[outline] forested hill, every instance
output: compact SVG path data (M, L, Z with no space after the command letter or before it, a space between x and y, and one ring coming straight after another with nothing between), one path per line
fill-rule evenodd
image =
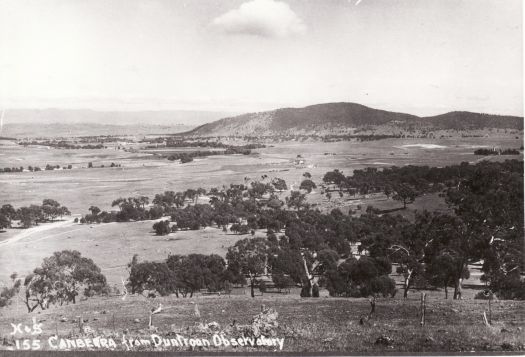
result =
M191 135L210 136L234 135L238 136L271 135L320 132L331 133L343 131L353 128L360 128L374 126L393 126L401 129L414 128L443 129L454 129L459 130L492 128L515 129L523 130L523 117L504 116L466 112L453 112L431 117L420 117L413 115L375 109L354 103L329 103L309 106L302 108L286 108L263 112L245 114L238 116L226 118L200 126L187 133Z

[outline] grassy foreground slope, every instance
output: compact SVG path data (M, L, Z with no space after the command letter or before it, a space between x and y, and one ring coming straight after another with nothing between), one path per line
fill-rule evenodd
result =
M193 327L200 323L218 322L222 330L235 320L236 325L249 324L252 317L260 311L262 305L273 308L279 313L276 337L284 338L284 351L304 352L309 351L370 352L420 352L424 351L443 352L523 351L525 342L525 301L495 301L492 305L492 326L488 327L483 324L482 313L488 309L487 301L477 300L456 301L443 299L441 295L431 292L427 301L426 326L420 327L419 308L419 293L414 293L406 300L399 298L378 299L375 315L361 326L359 320L371 310L367 299L332 298L304 299L291 295L285 296L265 295L254 299L244 296L196 297L189 299L170 297L147 299L141 296L128 296L124 301L119 297L95 298L72 305L59 307L36 314L26 314L22 305L13 309L0 317L0 338L5 338L3 349L10 348L11 321L32 325L31 319L34 315L43 325L43 333L40 338L48 349L47 338L57 333L60 338L76 338L80 336L112 336L120 350L126 348L121 344L123 332L129 337L149 339L153 332L148 329L148 316L150 309L161 303L164 309L161 313L153 316L153 324L156 328L156 334L165 337L179 333L185 337L203 337L211 339L211 335L191 333ZM233 351L237 352L272 351L276 348L230 348L212 346L207 351ZM77 321L81 315L94 333L80 335ZM230 332L227 337L240 337L240 333ZM194 315L196 303L200 313L200 319ZM184 348L170 347L170 351L189 350ZM149 350L159 350L150 346Z

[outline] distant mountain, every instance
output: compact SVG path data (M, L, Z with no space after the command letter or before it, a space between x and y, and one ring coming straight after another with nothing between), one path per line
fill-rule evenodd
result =
M195 126L229 116L234 115L234 113L222 112L176 110L170 111L99 111L84 109L60 109L50 108L48 109L10 109L5 111L4 118L4 124L17 124L26 123L45 124L58 123L62 124L91 123L109 125L172 125L181 124L191 126Z
M431 117L420 117L408 114L392 112L370 108L356 103L329 103L309 106L302 108L284 108L271 111L245 114L226 118L199 126L185 134L200 136L249 136L309 133L330 133L347 132L351 129L379 126L391 126L399 128L458 129L505 128L523 130L523 117L503 116L465 112L453 112Z
M463 111L455 111L439 115L422 118L425 122L431 123L431 126L440 129L471 129L490 128L513 129L518 129L523 130L524 125L524 121L523 117L493 115L491 114L475 113Z
M131 124L125 125L102 124L96 123L45 123L37 125L33 123L27 123L13 124L9 123L4 125L1 135L13 138L36 138L93 136L104 135L131 136L140 137L146 135L162 135L179 133L187 131L195 127L180 124L170 125Z

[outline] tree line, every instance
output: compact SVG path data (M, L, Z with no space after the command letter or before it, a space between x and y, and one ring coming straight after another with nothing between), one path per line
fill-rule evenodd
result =
M315 287L325 287L333 295L354 296L367 293L391 292L391 282L387 278L394 262L398 273L404 276L404 296L412 288L422 286L435 286L444 289L448 298L448 287L454 288L453 298L461 298L463 280L469 277L468 265L482 261L483 280L502 298L525 298L525 288L518 276L522 270L523 232L523 161L510 160L501 163L483 162L473 165L467 163L439 168L411 166L400 168L356 170L352 176L347 177L337 170L326 173L324 182L340 186L343 191L366 183L368 189L379 190L389 185L415 187L422 192L439 192L454 210L454 214L422 212L416 215L415 221L409 221L399 216L382 214L371 208L358 217L335 210L329 213L323 213L306 203L306 193L293 190L283 203L275 192L275 183L282 189L282 182L253 182L249 185L231 185L220 190L216 188L207 191L202 189L179 192L168 191L155 196L153 208L161 215L171 215L171 221L156 222L154 229L160 235L178 230L193 229L214 225L243 233L264 228L267 232L265 253L251 253L265 257L264 270L271 272L275 284L286 280L302 287L304 296L311 296ZM146 200L129 199L118 201L137 210L145 210ZM257 262L257 272L239 268L245 276L255 277L251 284L255 286L262 270ZM356 260L351 251L351 244L358 244L362 256ZM208 204L197 204L197 197L205 194L211 197ZM373 272L364 278L360 271ZM258 242L260 238L248 238L249 242ZM235 265L227 256L228 267Z
M33 172L37 172L42 171L42 168L38 166L33 166L29 165L26 170L23 166L10 168L8 167L0 168L0 173L22 172L26 171ZM61 170L69 170L73 169L73 165L69 164L65 166L47 164L44 168L45 171ZM107 166L111 168L116 167L121 167L121 164L117 164L113 162ZM93 163L88 161L88 168L94 168ZM100 167L101 168L107 167L103 163Z
M519 155L521 150L517 149L510 148L504 149L498 149L494 148L490 149L485 148L481 148L474 151L475 156L476 155L484 156L499 155Z
M51 199L44 199L41 205L33 205L20 207L16 209L10 204L4 204L0 209L0 229L3 229L12 227L13 221L19 221L19 224L24 228L29 228L40 223L50 222L55 220L59 217L68 216L72 214L67 207L63 206L55 200Z
M276 287L299 286L303 297L317 297L321 288L327 289L331 296L391 296L396 293L395 283L390 276L394 267L404 277L403 292L405 298L411 289L425 287L443 288L447 299L449 288L453 288L453 299L462 299L462 280L469 278L469 264L481 262L484 282L500 299L525 299L525 284L520 277L523 267L523 161L509 160L504 162L482 162L475 165L463 164L433 170L434 174L440 177L445 188L441 193L455 214L423 212L417 214L415 220L410 221L398 215L380 214L371 209L359 216L344 214L337 209L324 213L307 205L296 205L287 197L287 210L283 205L268 206L272 182L253 182L249 185L231 185L220 190L216 188L206 192L211 197L209 205L199 205L195 198L206 191L200 190L178 193L167 192L155 196L155 205L174 212L176 226L181 221L180 210L191 212L205 225L221 223L220 212L225 220L242 218L247 226L266 229L266 237L243 238L228 248L225 258L215 255L171 255L161 262L139 262L136 255L130 263L127 285L133 294L152 289L162 295L192 296L197 290L226 291L234 284L249 284L252 297L255 289L262 286L269 276ZM87 296L107 292L106 280L94 263L77 252L65 251L46 259L24 282L28 310L32 311L39 306L45 310L50 304L73 303L82 288ZM149 202L147 197L115 200L114 205L145 210ZM13 286L0 292L0 301L7 301L21 285L13 277ZM415 167L413 176L407 175L408 182L428 170ZM387 169L387 178L398 170ZM358 255L351 251L353 246L358 245ZM100 214L95 208L91 214ZM446 185L456 180L456 185Z
M58 149L103 149L108 147L101 144L86 144L80 145L74 144L70 142L62 140L60 141L51 141L32 141L31 142L25 141L19 142L19 145L26 146L47 146Z
M212 151L208 150L204 151L196 151L176 153L166 156L168 160L173 161L179 160L184 163L192 162L195 157L205 157L215 155L236 155L234 154L251 155L251 148L247 148L253 145L247 145L245 146L229 146L223 151Z

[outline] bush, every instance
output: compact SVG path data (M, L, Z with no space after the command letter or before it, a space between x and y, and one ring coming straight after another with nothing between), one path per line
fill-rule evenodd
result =
M491 293L485 290L481 291L480 291L475 295L474 299L487 300L489 300Z
M379 295L384 296L382 297L394 296L396 292L395 281L387 275L383 275L373 279L367 284L366 284L361 288L361 292L362 296Z
M492 289L498 298L504 300L513 300L511 299L525 300L525 281L521 281L518 273L514 275L505 277L500 280L496 281L491 285Z
M20 279L16 279L16 275L12 275L13 278L14 276L14 282L12 287L5 287L1 290L0 291L0 307L4 307L9 305L11 304L11 300L20 290L21 285L21 281Z
M295 284L292 278L288 276L281 273L275 273L277 274L272 274L272 280L276 288L281 289L285 289L290 287L294 285Z
M174 273L170 270L165 262L144 262L140 263L132 264L129 279L132 294L141 293L145 290L155 290L162 296L168 295L175 291L176 288L174 283L175 279Z
M319 297L319 286L316 284L314 284L312 288L312 297L317 298Z
M260 281L258 285L259 285L259 290L263 293L265 293L267 291L267 287L265 281Z
M303 286L301 290L300 295L302 297L311 297L310 292L310 290L308 286Z
M157 219L161 218L164 214L164 209L162 206L156 205L152 207L151 207L149 211L148 210L148 215L150 219Z
M163 220L165 221L160 221L153 224L153 228L156 234L156 235L160 235L160 236L169 234L171 230L170 229L170 222L167 220Z

